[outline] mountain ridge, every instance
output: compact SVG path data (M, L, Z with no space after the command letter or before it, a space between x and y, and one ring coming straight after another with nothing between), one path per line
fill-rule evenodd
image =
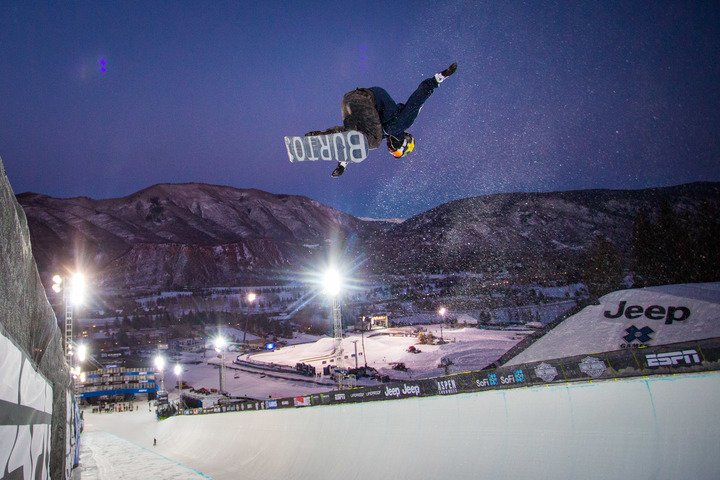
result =
M587 246L594 235L602 235L612 240L624 256L629 254L632 223L640 210L657 211L664 201L680 212L697 209L702 202L720 203L720 182L696 182L674 186L634 190L593 189L558 192L517 192L468 197L447 202L397 223L360 219L305 196L280 194L202 183L156 184L124 197L96 200L84 196L64 199L28 192L16 195L28 218L36 258L42 272L56 271L81 259L85 267L98 273L104 286L155 289L168 287L229 285L276 276L280 272L318 261L332 251L345 250L348 255L366 256L370 273L475 271L496 275L505 272L548 272L548 276L560 276Z

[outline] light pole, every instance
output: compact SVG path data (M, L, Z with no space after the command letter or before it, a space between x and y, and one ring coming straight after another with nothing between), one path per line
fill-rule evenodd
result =
M364 361L365 369L367 369L367 359L365 347L364 342L364 333L365 329L366 317L364 316L362 317L361 330L361 340L364 358Z
M444 343L443 334L443 324L445 320L445 316L447 312L447 310L443 305L438 311L438 312L442 319L440 326L440 331L441 335L440 340L441 343Z
M154 363L157 371L160 372L161 376L161 382L160 391L164 390L164 375L165 361L164 357L159 354L155 356Z
M51 289L57 293L62 292L62 296L65 312L65 328L64 332L65 348L65 354L69 363L73 363L70 357L72 356L72 328L74 307L80 306L83 302L86 288L84 276L81 273L77 272L70 277L62 276L57 274L52 277L53 284Z
M179 363L174 366L174 372L176 376L177 380L178 388L178 405L182 405L182 396L181 398L182 390L181 379L182 369L181 365Z
M336 368L342 368L343 363L342 336L342 329L341 310L338 300L338 296L342 287L342 279L339 273L336 269L332 268L325 273L323 280L324 292L332 298L332 311L334 335L334 350L335 364Z
M352 340L353 345L354 343L355 357L355 368L357 371L358 367L358 357L357 344L358 340Z
M219 334L215 339L215 351L220 353L220 359L219 382L219 393L223 395L224 389L224 349L227 345L226 339Z
M247 294L246 298L248 302L248 303L251 307L253 303L257 297L257 295L253 292L251 292ZM245 327L243 333L243 343L246 347L247 346L246 341L246 337L249 318L249 314L250 313L246 314L246 318Z

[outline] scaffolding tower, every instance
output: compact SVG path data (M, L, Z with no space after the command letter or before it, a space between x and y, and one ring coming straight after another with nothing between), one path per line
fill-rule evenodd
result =
M337 296L333 296L332 314L333 316L334 342L334 356L336 368L342 368L344 363L343 358L342 340L343 336L342 328L341 311L340 305L338 301Z
M71 361L72 353L72 338L73 334L72 330L73 320L73 308L72 304L69 300L69 296L66 288L63 292L63 298L65 310L65 325L64 334L65 354L68 359L68 362L72 365Z

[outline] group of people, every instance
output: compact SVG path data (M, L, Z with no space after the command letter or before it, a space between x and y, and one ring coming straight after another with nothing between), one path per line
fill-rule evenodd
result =
M138 405L132 402L110 402L108 403L101 403L101 404L92 406L92 413L107 413L124 412L135 411L139 409Z

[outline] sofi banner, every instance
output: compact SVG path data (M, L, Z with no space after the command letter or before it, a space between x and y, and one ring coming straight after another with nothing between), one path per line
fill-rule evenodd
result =
M0 332L0 478L35 479L46 479L51 474L49 470L52 408L52 388L48 381L36 370L28 357L10 339Z

